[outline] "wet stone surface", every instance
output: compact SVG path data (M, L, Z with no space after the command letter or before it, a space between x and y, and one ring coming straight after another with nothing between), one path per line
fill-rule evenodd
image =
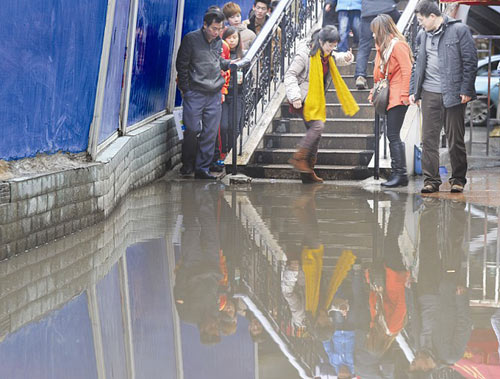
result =
M498 208L458 201L396 192L369 192L357 187L287 183L255 183L235 187L197 181L172 182L160 181L130 193L106 220L48 244L0 262L0 378L256 378L373 377L407 378L410 371L427 371L444 378L470 377L472 371L484 378L500 377L497 333L500 329L500 254Z

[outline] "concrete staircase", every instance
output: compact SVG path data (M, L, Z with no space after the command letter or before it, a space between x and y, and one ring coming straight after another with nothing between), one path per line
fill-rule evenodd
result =
M335 90L332 83L326 94L327 110L327 119L323 136L319 147L317 164L315 168L318 175L326 180L359 179L364 179L374 174L372 169L367 168L374 151L374 110L367 100L370 90L356 90L354 77L355 63L348 66L339 67L340 72L350 90L360 107L359 112L353 117L345 116L342 110ZM268 129L261 142L260 147L255 150L251 160L245 169L246 174L253 177L265 178L300 179L299 173L294 171L291 165L287 162L294 152L299 141L304 135L306 130L302 119L290 113L286 99ZM376 52L373 48L367 70L369 74L373 72L373 60ZM369 86L373 88L373 78L371 74L367 79ZM354 50L355 56L358 51Z

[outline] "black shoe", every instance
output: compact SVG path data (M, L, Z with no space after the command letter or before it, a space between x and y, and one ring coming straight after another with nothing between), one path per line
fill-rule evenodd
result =
M213 180L217 180L217 178L209 173L209 172L201 170L197 170L196 172L195 170L195 176L194 174L195 179L200 179Z
M215 163L211 165L209 169L212 172L221 172L223 171L223 167L219 166Z
M381 182L381 186L389 188L398 187L404 187L408 185L408 179L407 175L391 175L391 176L386 182L382 183Z
M421 190L421 193L433 193L439 191L439 189L430 184L425 184Z
M183 165L180 170L180 174L184 176L186 176L190 175L194 172L192 167L188 167L190 166Z

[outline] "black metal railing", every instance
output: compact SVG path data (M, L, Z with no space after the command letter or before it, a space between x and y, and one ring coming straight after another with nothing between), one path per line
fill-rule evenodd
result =
M479 59L488 58L487 93L486 95L478 95L477 100L469 102L467 105L467 110L469 117L469 152L471 152L473 144L486 144L486 156L489 156L490 134L492 123L492 121L498 123L500 120L496 118L491 119L490 115L492 107L491 94L492 88L491 84L492 74L492 70L497 69L492 67L492 61L491 56L493 52L493 40L500 40L500 36L496 35L473 35L477 46L481 40L487 46L479 46L477 50ZM481 108L484 100L486 103L486 141L473 141L474 127L474 114L476 105L477 103ZM500 82L497 82L496 86L500 85ZM498 102L494 107L498 107Z
M233 135L232 148L232 174L237 174L237 155L242 155L243 146L263 115L268 112L271 100L276 93L295 54L297 43L307 35L318 21L320 16L324 0L282 0L275 9L243 59L231 65L231 77L234 96L232 119ZM238 86L237 82L238 72L242 72L243 80L241 89L243 93L243 126L239 124L240 117L238 107Z

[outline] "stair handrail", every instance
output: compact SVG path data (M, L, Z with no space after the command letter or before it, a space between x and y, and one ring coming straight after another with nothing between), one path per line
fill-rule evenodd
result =
M399 19L397 23L398 29L405 37L412 50L415 51L415 45L416 35L418 31L418 23L415 14L415 9L419 0L409 0L409 1ZM375 145L374 154L374 179L378 180L380 176L380 149L381 127L381 116L377 113L375 113L374 124ZM382 130L382 135L384 143L384 157L385 159L387 150L386 143L386 121L384 117L384 122Z
M284 75L292 60L296 51L297 44L315 25L321 16L320 7L323 7L324 0L281 0L273 11L270 17L244 57L230 66L233 95L231 126L233 130L232 147L232 175L237 174L237 155L242 155L243 145L250 135L252 129L266 113L270 103L284 79ZM242 72L243 81L242 88L244 99L242 108L243 116L243 126L239 126L238 93L239 89L237 84L238 72ZM246 135L242 132L246 129Z

